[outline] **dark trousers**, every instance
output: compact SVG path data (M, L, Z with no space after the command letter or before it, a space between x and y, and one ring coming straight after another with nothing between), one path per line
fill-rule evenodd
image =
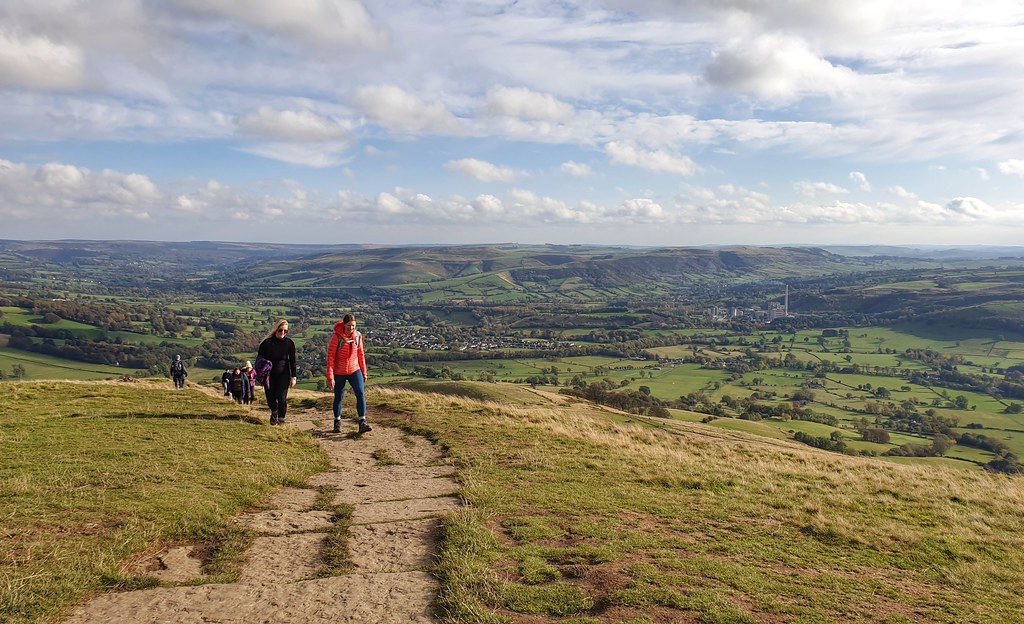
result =
M286 418L287 406L287 398L289 390L291 378L286 375L282 376L271 376L269 382L269 387L266 391L266 397L268 406L271 412L277 415L279 420L283 420Z

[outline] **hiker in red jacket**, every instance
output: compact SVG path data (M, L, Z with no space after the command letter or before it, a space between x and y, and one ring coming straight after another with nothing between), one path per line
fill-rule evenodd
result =
M359 420L358 433L363 434L372 431L366 420L365 381L367 372L362 334L356 330L356 320L352 314L346 314L341 322L334 325L334 333L329 343L327 355L327 384L334 392L333 412L334 416L334 433L340 433L341 412L346 382L350 384L355 395L357 413Z

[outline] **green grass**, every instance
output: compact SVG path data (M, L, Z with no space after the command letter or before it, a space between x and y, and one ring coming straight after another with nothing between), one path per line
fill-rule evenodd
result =
M154 582L125 572L122 563L157 542L196 541L207 543L215 554L206 567L213 581L229 581L238 569L232 562L240 553L246 539L230 529L225 519L265 500L280 484L303 485L308 474L324 469L327 460L306 434L259 425L242 407L216 400L197 390L175 391L163 383L81 382L7 382L0 399L0 449L0 515L5 521L0 535L5 555L0 562L0 620L11 623L48 621L86 593L110 588L137 586Z
M380 393L373 409L388 411L386 421L429 436L448 451L457 466L468 506L445 518L437 570L443 585L437 608L443 622L573 621L816 622L920 621L957 623L1018 621L1024 609L1024 538L1018 528L1024 508L1024 480L961 470L958 460L900 461L846 457L772 439L695 423L613 417L580 403L524 407L485 405L449 396Z

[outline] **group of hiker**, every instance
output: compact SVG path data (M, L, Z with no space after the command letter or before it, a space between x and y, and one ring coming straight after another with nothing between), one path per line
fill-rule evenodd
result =
M256 384L255 375L255 371L250 361L246 361L245 367L226 368L221 377L221 381L224 392L224 396L230 396L238 403L245 404L249 404L255 401L255 388Z
M288 337L289 325L287 320L281 319L274 326L259 346L255 363L246 360L245 366L225 369L221 379L225 396L231 396L237 403L250 404L255 401L255 389L257 384L263 385L270 414L270 425L282 425L287 423L287 401L289 389L295 386L297 375L295 343ZM356 331L356 320L352 314L347 314L334 327L327 351L327 387L334 392L333 413L333 433L341 433L342 402L348 385L356 398L356 411L358 418L358 433L363 434L372 430L366 419L365 386L367 371L362 333ZM176 355L171 367L172 376L176 388L183 388L187 372L180 356Z

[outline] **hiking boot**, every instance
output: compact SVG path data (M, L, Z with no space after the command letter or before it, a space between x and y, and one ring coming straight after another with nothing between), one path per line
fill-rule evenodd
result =
M367 423L366 421L360 421L358 428L358 433L361 434L370 432L372 429Z
M333 429L333 433L340 433L341 431L341 421L339 420L334 420Z
M278 415L274 412L272 412L270 418L270 425L275 425L279 424Z

